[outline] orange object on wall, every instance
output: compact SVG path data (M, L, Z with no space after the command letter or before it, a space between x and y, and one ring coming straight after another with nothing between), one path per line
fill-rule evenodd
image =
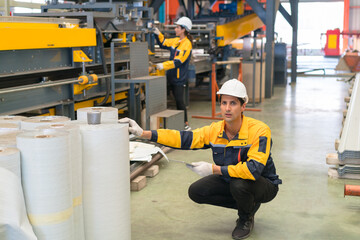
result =
M245 3L245 10L249 11L252 10L251 6L249 4ZM264 8L266 8L266 0L258 0L259 3L262 3Z
M214 2L212 6L211 7L212 12L215 12L213 13L218 12L219 12L219 4L223 4L226 2L224 0L220 0L215 2Z
M324 49L325 55L326 56L339 56L340 54L340 31L339 29L335 29L333 30L327 30L326 35L326 44Z
M173 24L176 19L177 12L179 7L180 6L178 1L170 0L165 0L166 22L168 24Z

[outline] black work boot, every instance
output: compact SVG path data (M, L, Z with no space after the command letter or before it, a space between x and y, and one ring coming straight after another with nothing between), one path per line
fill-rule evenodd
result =
M245 221L239 218L236 222L236 226L232 233L232 238L236 240L243 239L248 238L246 237L250 236L251 230L253 229L254 223L254 217L252 216Z

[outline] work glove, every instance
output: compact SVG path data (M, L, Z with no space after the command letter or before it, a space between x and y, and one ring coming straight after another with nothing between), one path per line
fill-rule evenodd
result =
M207 162L202 161L200 162L195 162L190 165L187 165L192 171L203 177L213 174L213 171L212 164L211 164Z
M141 136L143 133L143 129L133 120L129 118L123 118L117 121L120 123L129 123L129 132L135 135L136 136Z
M160 33L159 29L156 27L153 29L153 31L155 35L159 35Z
M159 63L157 64L156 65L156 69L159 70L163 70L164 68L163 63Z

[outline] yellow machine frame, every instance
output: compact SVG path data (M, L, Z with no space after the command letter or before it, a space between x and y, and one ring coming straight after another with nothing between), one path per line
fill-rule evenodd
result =
M92 46L96 46L96 29L83 28L79 28L78 25L70 24L64 28L60 28L59 24L51 23L13 22L0 22L0 44L0 51L9 50L39 49L50 48L84 47Z
M250 32L262 27L264 24L256 14L251 14L249 15L234 21L221 25L217 25L216 28L216 33L217 37L223 38L220 40L218 40L218 46L221 47L225 46L229 44L234 40L242 37L249 34Z

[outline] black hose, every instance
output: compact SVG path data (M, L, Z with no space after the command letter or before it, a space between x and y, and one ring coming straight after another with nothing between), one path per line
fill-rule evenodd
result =
M98 46L100 49L100 55L101 57L104 74L107 75L108 73L105 56L104 51L104 46L102 38L102 32L101 30L97 25L95 21L94 25L97 31L97 38ZM94 105L96 106L100 106L105 104L108 101L110 94L111 89L110 84L110 78L106 78L106 94L104 98L100 103L96 101L94 101Z

